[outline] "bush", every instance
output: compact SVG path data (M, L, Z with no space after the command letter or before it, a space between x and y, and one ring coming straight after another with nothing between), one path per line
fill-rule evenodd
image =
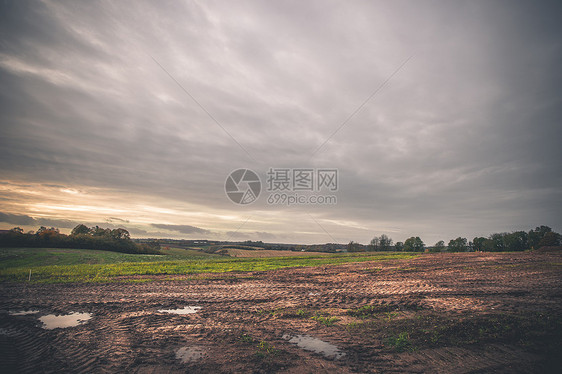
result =
M29 233L25 234L18 230L12 230L7 233L0 235L0 247L41 247L66 248L104 250L124 253L137 254L160 254L158 242L140 244L132 241L127 230L121 228L112 230L108 229L102 229L96 226L88 231L84 230L85 225L78 225L73 231L71 235L61 234L58 229L42 227L35 233Z

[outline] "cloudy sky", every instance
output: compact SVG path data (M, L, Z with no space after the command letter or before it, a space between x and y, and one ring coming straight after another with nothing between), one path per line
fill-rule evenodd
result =
M135 237L204 238L296 243L367 242L375 235L387 234L396 241L415 235L430 244L443 240L531 228L543 224L562 232L562 32L559 2L507 1L1 1L0 5L0 229L19 226L29 230L52 225L66 232L78 223L128 228ZM338 169L337 204L268 205L267 172L271 168ZM262 182L261 194L253 204L239 205L229 200L225 192L226 177L240 167L256 171Z

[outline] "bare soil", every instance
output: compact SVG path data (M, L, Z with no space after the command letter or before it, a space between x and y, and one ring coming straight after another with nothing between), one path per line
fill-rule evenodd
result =
M133 277L120 282L100 284L0 284L0 371L30 373L44 372L197 373L222 373L260 372L307 373L388 372L411 373L532 373L557 372L562 365L562 254L558 252L526 253L511 254L485 253L424 255L412 260L355 263L333 266L287 269L265 272L216 274L200 278L141 282L144 277ZM37 317L51 313L66 314L73 312L92 313L92 320L75 327L44 330ZM307 335L336 345L345 355L335 359L303 349L287 340L286 336ZM164 309L180 309L186 306L201 306L195 313L182 315L159 312ZM38 314L15 316L8 312L39 310Z

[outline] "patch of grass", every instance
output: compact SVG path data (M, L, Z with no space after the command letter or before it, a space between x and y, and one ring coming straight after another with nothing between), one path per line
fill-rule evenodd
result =
M388 322L389 322L394 318L398 316L398 313L396 312L386 312L385 315Z
M308 319L312 313L311 311L305 309L283 308L278 308L277 307L275 315L279 315L283 318L301 318Z
M243 343L251 344L255 342L255 339L251 336L245 333L240 335L239 340Z
M305 318L310 314L309 312L303 309L298 309L296 313L297 315L297 316Z
M237 339L240 343L253 346L256 350L255 349L254 355L256 358L263 359L267 358L271 356L277 355L280 351L273 346L272 344L265 340L259 341L250 335L246 333L241 333Z
M70 249L44 248L0 248L0 270L21 267L31 267L57 265L104 264L108 264L128 262L136 262L157 261L166 256L158 255L148 255L128 254L115 252L94 250Z
M258 343L257 348L255 355L259 357L264 358L271 355L275 355L279 352L278 351L272 344L264 340L263 340Z
M178 248L162 249L162 255L129 254L99 250L77 249L41 248L0 248L0 270L21 267L31 268L41 266L55 266L93 264L117 264L131 262L152 262L165 260L169 261L196 260L217 258L221 258L221 256L206 253L194 250L189 250Z
M402 352L408 350L414 350L414 348L411 343L410 340L409 334L406 332L402 332L397 336L392 336L386 339L385 344L391 347L398 352Z
M432 344L438 344L440 337L440 335L438 331L434 330L433 331L429 331L426 333L430 333L430 340Z
M47 283L82 282L101 282L120 281L115 277L122 277L142 275L173 275L186 274L261 271L295 267L306 267L341 264L353 262L378 261L414 258L420 254L398 253L360 253L289 257L253 258L228 258L205 254L192 250L174 249L168 250L169 254L159 255L133 255L102 251L84 250L35 248L1 248L0 253L0 281L22 282L27 281L30 268L32 272L32 282Z
M316 321L329 327L335 325L339 320L339 318L332 316L331 316L327 313L317 312L314 316L310 317L311 319Z
M387 313L392 311L396 309L395 307L387 304L381 305L365 305L358 308L347 310L347 314L352 316L361 318L376 317L382 313Z
M256 310L256 314L261 315L266 315L268 314L274 316L282 312L282 308L277 308L275 309L261 309L257 311Z
M340 320L336 317L328 317L320 316L316 316L314 317L310 317L313 319L320 323L321 323L329 327L335 325L337 321L339 321Z

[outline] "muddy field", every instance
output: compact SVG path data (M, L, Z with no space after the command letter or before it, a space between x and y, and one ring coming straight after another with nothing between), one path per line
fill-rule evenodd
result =
M326 372L423 372L430 373L531 372L542 373L559 369L562 343L562 254L556 253L487 254L445 254L425 255L412 260L361 263L311 268L287 269L260 273L216 274L198 279L146 282L140 277L121 283L97 284L0 284L0 367L2 372L118 372L122 373L259 372L319 373ZM74 327L56 328L48 315L71 315L83 321Z

